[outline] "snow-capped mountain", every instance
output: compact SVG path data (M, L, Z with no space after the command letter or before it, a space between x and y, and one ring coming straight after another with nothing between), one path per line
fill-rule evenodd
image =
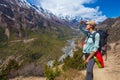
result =
M8 4L16 5L22 7L28 7L29 9L30 5L26 0L7 0L6 2L10 3ZM5 2L2 0L3 4Z
M29 3L25 0L0 0L0 26L4 27L5 28L7 27L13 29L13 31L17 33L17 34L22 32L19 30L21 29L25 30L27 28L31 28L34 30L36 29L37 31L38 26L42 28L49 29L53 29L57 31L59 30L57 30L58 28L56 27L61 26L71 26L71 24L67 21L59 18L53 14L48 10L44 9L40 6L36 6ZM36 28L34 29L32 28Z
M58 17L62 19L66 20L73 23L74 24L75 23L79 23L81 19L82 20L83 20L87 21L91 19L79 16L71 16L67 15L65 16L59 15Z
M9 6L13 6L17 8L17 7L30 9L37 12L43 16L47 18L56 17L53 13L48 10L44 9L40 6L37 6L27 2L26 0L1 0L0 3L1 1L0 5L6 7L13 8Z

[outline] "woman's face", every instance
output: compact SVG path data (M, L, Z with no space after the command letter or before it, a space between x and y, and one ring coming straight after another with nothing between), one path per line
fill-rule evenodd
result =
M87 24L85 29L88 30L90 30L91 26L92 25Z

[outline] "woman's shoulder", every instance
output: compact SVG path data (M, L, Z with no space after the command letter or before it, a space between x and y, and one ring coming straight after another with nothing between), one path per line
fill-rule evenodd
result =
M94 31L92 35L94 37L99 37L101 35L96 31Z
M95 37L99 37L101 35L96 31Z

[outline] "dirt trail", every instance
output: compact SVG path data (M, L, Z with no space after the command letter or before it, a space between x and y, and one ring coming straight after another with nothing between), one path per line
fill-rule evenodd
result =
M105 60L105 68L101 69L100 69L96 67L95 68L94 72L95 76L94 74L95 80L120 80L120 41L115 43L110 44L111 48L110 52L109 50L108 53L108 58L106 62Z
M24 43L28 43L33 41L38 38L30 38L30 39L18 40L11 41L9 42L14 43L21 42L22 41Z
M95 63L94 70L94 80L120 80L120 44L117 44L117 46L114 42L114 44L111 44L111 49L112 50L108 51L108 58L106 62L105 60L105 68L98 68L96 64ZM87 73L84 71L81 72L85 75ZM104 56L103 58L105 59Z
M105 61L105 68L99 69L101 68L97 68L97 66L95 66L94 73L95 80L120 80L120 65L116 64L115 59L116 59L114 55L111 54L108 59L109 60ZM119 61L119 63L120 63L120 62Z
M34 77L30 76L32 77L19 77L12 79L9 80L46 80L46 78L42 77Z

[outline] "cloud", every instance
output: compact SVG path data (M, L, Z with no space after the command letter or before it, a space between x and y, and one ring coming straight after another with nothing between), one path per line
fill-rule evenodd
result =
M65 15L74 16L80 16L84 18L87 18L95 20L96 22L100 22L107 18L106 16L102 14L102 11L99 11L99 6L95 7L96 8L85 7L84 4L88 4L95 3L96 0L39 0L41 4L42 7L49 10L53 13L58 16L60 15L67 16Z

